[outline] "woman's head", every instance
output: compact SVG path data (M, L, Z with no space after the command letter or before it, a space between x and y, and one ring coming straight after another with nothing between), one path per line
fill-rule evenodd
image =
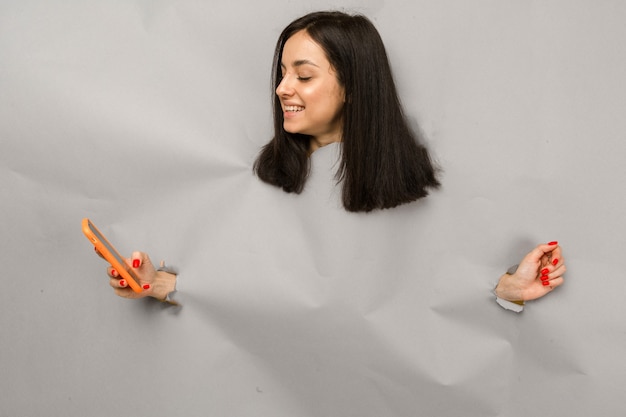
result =
M276 46L273 65L274 119L274 137L263 149L255 163L255 172L263 181L280 187L289 192L301 193L308 177L310 152L330 142L342 141L341 161L337 175L343 186L342 195L344 207L349 211L365 211L394 207L426 196L428 187L436 188L439 184L427 150L417 142L417 138L408 126L403 113L384 46L376 28L366 17L338 12L314 12L295 20L282 31Z
M389 95L392 101L397 101L395 88L383 42L373 24L364 16L331 11L311 13L295 20L282 31L276 46L273 70L276 95L274 104L276 122L282 124L286 131L293 133L305 133L290 130L291 120L285 118L284 103L289 101L285 94L288 90L280 88L286 85L291 86L292 79L285 79L285 66L292 64L287 58L292 58L294 51L299 54L295 59L307 56L306 46L323 54L323 70L327 65L341 90L340 120L348 123L341 126L342 131L339 140L352 140L345 135L356 125L361 125L379 113L382 106L388 106ZM301 39L308 41L309 45Z

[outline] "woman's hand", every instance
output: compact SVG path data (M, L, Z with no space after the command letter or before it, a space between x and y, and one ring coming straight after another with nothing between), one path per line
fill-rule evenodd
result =
M131 289L125 279L110 265L107 269L107 273L110 278L110 285L114 290L116 295L124 298L133 299L148 297L152 297L164 301L170 292L174 291L176 283L176 275L163 271L157 271L155 267L147 254L142 252L133 252L130 259L124 259L128 269L133 270L138 279L138 283L144 291L137 293Z
M500 279L495 291L496 295L500 298L510 301L527 301L537 299L547 294L564 282L563 275L566 270L560 247L557 242L551 242L547 244L540 244L523 258L514 274L504 274Z

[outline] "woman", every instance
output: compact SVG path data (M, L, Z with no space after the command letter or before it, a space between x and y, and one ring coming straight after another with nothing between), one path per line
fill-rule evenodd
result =
M429 189L440 187L428 151L417 142L406 122L397 94L383 43L376 29L367 18L338 12L315 12L295 20L281 33L276 47L273 66L274 90L274 137L262 150L253 168L260 179L289 193L300 193L304 189L309 171L310 155L318 149L331 143L341 142L341 158L336 178L342 189L342 204L348 212L362 212L391 208L425 197ZM520 311L524 301L540 298L561 284L566 269L557 241L539 245L524 257L519 266L502 275L495 290L498 302L504 307ZM164 270L156 270L146 254L135 252L127 263L136 270L145 291L140 294L133 293L110 267L111 285L119 296L130 298L153 297L164 301L175 288L176 275Z
M361 16L351 16L337 12L320 12L307 15L295 21L284 30L277 43L273 67L275 96L274 107L275 134L273 139L262 151L254 168L262 180L282 188L288 192L302 192L308 172L309 154L321 146L338 141L342 141L342 157L338 175L343 185L343 205L349 211L367 211L389 208L427 196L427 188L435 188L439 186L427 151L417 143L405 120L397 94L383 43L376 30L369 20Z

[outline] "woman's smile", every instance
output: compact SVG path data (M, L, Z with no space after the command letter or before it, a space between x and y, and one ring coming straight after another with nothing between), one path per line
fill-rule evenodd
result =
M305 109L303 106L289 105L285 105L283 106L284 110L284 117L286 118L290 118L294 117Z

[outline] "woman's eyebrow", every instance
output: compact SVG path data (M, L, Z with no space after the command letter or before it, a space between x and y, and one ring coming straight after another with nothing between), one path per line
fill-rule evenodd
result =
M311 65L319 68L319 66L313 62L307 59L300 59L302 60L297 60L292 63L292 66L295 67L299 67L305 65ZM282 68L286 68L285 64L281 62L281 66Z

